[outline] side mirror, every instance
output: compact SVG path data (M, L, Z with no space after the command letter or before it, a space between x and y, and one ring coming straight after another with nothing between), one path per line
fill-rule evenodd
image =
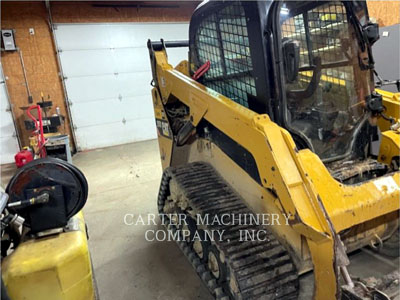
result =
M286 81L288 83L293 83L297 78L299 72L300 56L300 49L299 42L286 38L284 38L282 42L283 48L283 53L284 65Z
M378 114L384 111L384 109L382 101L382 95L374 91L370 94L372 95L367 96L366 99L367 109L373 113L374 114Z
M369 22L361 28L363 29L362 30L365 40L368 41L369 45L373 45L380 37L379 34L379 25L376 23Z

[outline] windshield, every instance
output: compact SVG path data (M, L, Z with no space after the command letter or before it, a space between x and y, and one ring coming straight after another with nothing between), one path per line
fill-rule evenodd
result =
M280 17L282 44L289 41L299 46L299 72L294 80L286 80L286 122L290 130L295 133L323 160L333 160L348 154L351 150L355 134L365 118L365 97L371 94L373 83L370 70L359 66L368 59L367 51L362 52L356 29L350 21L350 14L342 2L323 2L287 1L282 4L280 11ZM361 24L365 22L366 16L364 9L355 9L354 14Z

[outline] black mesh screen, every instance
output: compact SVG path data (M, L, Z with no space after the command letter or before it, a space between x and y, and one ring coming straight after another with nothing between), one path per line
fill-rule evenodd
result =
M340 1L307 3L287 1L281 5L280 17L282 37L298 42L300 46L300 71L294 83L286 83L287 95L286 99L288 111L287 117L288 127L305 135L316 153L323 159L332 159L346 154L351 148L355 131L361 123L365 114L363 107L365 96L370 93L369 82L370 73L360 69L359 60L361 56L354 26L349 24L345 5ZM320 73L316 81L312 82L314 72ZM308 92L304 93L309 86Z
M308 13L307 17L309 30L311 35L313 54L321 57L323 64L333 62L342 61L346 59L343 53L341 42L344 38L348 38L348 26L345 8L341 2L324 5L316 8Z
M252 76L252 65L245 14L242 6L238 3L234 3L211 15L203 20L200 25L196 35L196 40L197 62L196 69L209 60L211 64L210 70L204 75L203 84L230 98L234 101L248 108L248 99L249 95L256 96L255 80Z
M344 5L339 2L333 2L331 3L319 6L314 9L287 19L282 25L282 36L299 42L300 46L300 67L306 67L312 65L314 57L320 57L323 68L321 72L322 75L320 84L322 88L322 92L328 93L337 97L348 97L349 89L354 87L353 67L346 56L346 49L350 46L346 44L353 42L350 37L349 30L349 26ZM302 71L299 75L298 82L289 85L291 89L304 88L308 85L312 75L312 71Z

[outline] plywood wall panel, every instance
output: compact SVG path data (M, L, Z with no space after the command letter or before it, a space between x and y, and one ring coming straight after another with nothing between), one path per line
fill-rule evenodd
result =
M53 45L51 32L48 25L47 17L47 13L44 2L7 2L1 1L1 27L15 29L16 44L21 50L23 55L29 86L35 103L39 101L41 92L46 95L50 94L53 105L53 109L48 113L52 114L55 113L55 107L60 107L61 113L67 117L66 121L65 132L71 136L70 124L68 119L62 86L58 73L58 67L56 57L56 53ZM31 133L25 130L24 123L26 116L25 112L20 107L28 106L28 96L24 79L21 63L17 52L2 52L1 56L4 73L7 79L7 85L9 92L11 102L14 108L15 118L17 122L17 129L20 133L22 145L26 146L29 143L28 138ZM33 28L35 33L33 36L29 32L29 28Z
M150 1L146 3L155 6L164 6L168 5L173 7L168 8L164 7L137 7L137 5L144 2L125 1L119 2L62 2L60 1L51 3L53 18L54 22L63 23L84 23L107 22L164 22L169 21L173 22L182 21L189 21L193 11L201 1L163 1L158 2ZM126 6L131 5L131 7L94 7L94 5L103 5L101 4L121 5Z
M367 1L368 9L370 17L374 17L377 21L381 27L390 26L396 24L400 24L400 1Z

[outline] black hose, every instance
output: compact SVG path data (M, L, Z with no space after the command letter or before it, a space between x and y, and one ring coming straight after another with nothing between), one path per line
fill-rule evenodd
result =
M388 121L392 124L393 124L395 123L395 119L391 117L386 116L383 112L380 114L382 117L382 118Z

